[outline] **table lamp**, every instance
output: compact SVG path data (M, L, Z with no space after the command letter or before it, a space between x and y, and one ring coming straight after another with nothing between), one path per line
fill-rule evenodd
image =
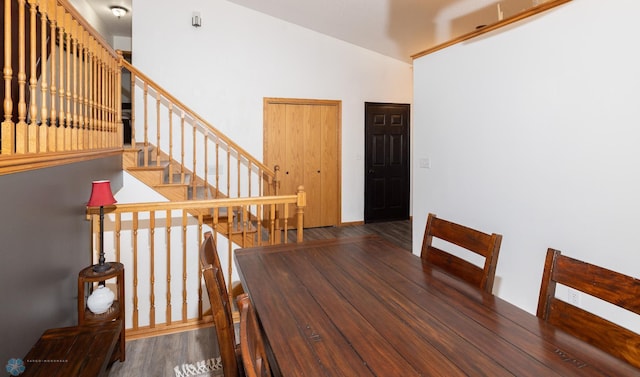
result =
M88 207L100 207L100 215L99 219L100 231L100 248L99 263L93 266L93 270L96 272L106 272L110 267L110 263L105 263L104 250L104 211L103 207L109 205L116 203L116 201L112 194L109 180L102 180L98 181L93 181L92 186L92 190L90 198L87 204Z

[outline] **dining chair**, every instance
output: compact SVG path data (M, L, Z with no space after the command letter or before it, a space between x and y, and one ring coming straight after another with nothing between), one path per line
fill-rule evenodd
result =
M455 223L439 218L431 212L428 216L421 252L422 260L464 280L491 294L493 288L498 257L502 239L502 235L494 233L489 234ZM484 258L484 262L482 267L442 249L444 246L433 246L433 238L442 240L472 252Z
M239 329L241 356L246 377L272 377L272 374L266 352L266 347L259 322L254 308L248 295L243 294L238 297L237 301L240 312L240 324Z
M200 248L200 260L205 284L212 310L213 317L223 370L224 377L238 377L243 375L240 354L240 348L236 342L235 331L231 307L231 303L222 271L219 267L220 263L217 254L216 246L212 237L206 237ZM211 254L217 256L210 263L208 258Z
M212 264L221 271L223 271L217 249L215 246L215 239L213 242L213 247L207 247L200 255L202 266ZM231 283L231 290L230 290L232 299L231 301L235 304L237 296L244 293L244 289L239 281L235 281ZM204 234L205 241L208 237L212 237L212 232L207 230Z
M563 331L583 340L636 367L640 368L640 334L634 332L588 311L571 304L556 297L556 285L560 284L605 301L633 313L640 315L640 280L635 278L566 256L562 255L560 250L549 248L547 252L542 279L537 310L537 316Z

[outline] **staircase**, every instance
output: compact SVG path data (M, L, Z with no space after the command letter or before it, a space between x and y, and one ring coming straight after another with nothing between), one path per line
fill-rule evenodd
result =
M195 174L155 146L150 144L146 145L139 143L123 151L123 169L170 201L228 199L226 195L206 180ZM202 217L203 223L215 225L218 232L223 235L230 235L231 241L239 245L252 246L257 242L258 230L256 214L229 207L218 209L215 214L213 209L188 209L189 214L195 217Z

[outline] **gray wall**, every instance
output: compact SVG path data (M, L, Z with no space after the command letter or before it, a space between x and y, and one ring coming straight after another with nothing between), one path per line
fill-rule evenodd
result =
M110 179L114 193L122 187L122 168L120 155L106 158L32 171L0 176L0 296L2 300L0 315L0 366L4 367L9 358L23 358L44 330L48 328L77 325L77 282L78 272L91 263L90 233L90 222L86 220L85 211L93 180Z

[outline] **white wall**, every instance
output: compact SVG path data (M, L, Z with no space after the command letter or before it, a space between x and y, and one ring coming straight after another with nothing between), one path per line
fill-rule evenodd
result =
M636 0L575 0L548 13L504 30L423 57L414 62L414 184L413 188L414 252L419 251L428 212L486 231L504 234L497 272L499 279L495 293L531 312L535 312L545 253L548 247L560 249L564 254L640 278L640 254L638 247L640 200L640 105L640 51L638 47L640 3ZM417 160L430 157L431 169L420 169Z
M342 222L363 221L364 211L364 160L357 157L364 155L364 105L365 101L408 103L412 102L412 74L411 65L349 44L222 0L183 0L178 8L175 1L136 0L133 4L133 64L256 157L262 160L263 97L276 97L342 100ZM196 29L190 25L193 11L201 12L202 27Z

